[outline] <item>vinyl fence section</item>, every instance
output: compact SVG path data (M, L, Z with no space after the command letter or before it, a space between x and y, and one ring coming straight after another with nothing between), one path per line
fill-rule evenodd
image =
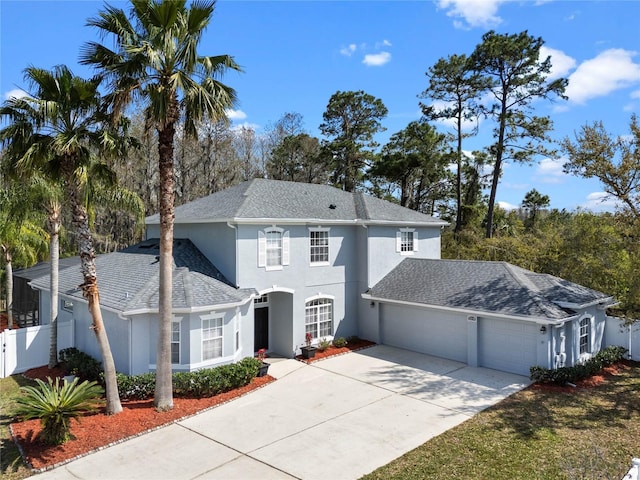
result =
M0 378L4 378L13 374L21 373L33 368L47 365L49 360L50 333L51 325L43 325L2 331L0 335L2 350L0 354ZM74 345L74 334L73 321L67 321L58 323L58 351Z
M607 317L604 335L604 346L609 346L613 345L622 346L628 349L627 356L633 360L640 361L640 320L636 320L633 324L624 327L624 320L616 317Z

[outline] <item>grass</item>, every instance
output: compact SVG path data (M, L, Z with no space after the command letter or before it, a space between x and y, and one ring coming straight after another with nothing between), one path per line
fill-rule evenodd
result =
M26 478L32 475L31 471L24 465L19 451L15 444L11 439L9 427L13 417L12 413L16 405L15 400L20 394L19 390L21 386L30 385L35 385L35 382L27 379L21 375L15 375L6 378L0 379L0 477L4 480L17 480Z
M588 389L580 389L569 393L529 388L517 393L381 468L365 476L362 480L391 479L449 479L470 478L498 480L519 478L560 480L621 479L631 466L631 458L640 456L640 363L636 362L601 384Z

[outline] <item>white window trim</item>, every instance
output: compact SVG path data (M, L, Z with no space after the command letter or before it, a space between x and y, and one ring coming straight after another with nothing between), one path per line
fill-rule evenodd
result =
M396 252L403 256L408 255L412 255L418 251L418 234L415 228L400 228L396 233ZM402 234L409 232L413 234L412 243L412 250L406 251L402 251Z
M309 262L310 266L326 266L330 265L330 228L316 227L309 227ZM327 248L327 260L323 261L315 262L311 260L312 254L311 236L311 232L327 232L327 242L328 240Z
M332 331L330 335L325 335L312 338L312 344L318 344L320 340L324 338L328 339L333 339L334 330L335 326L335 296L331 295L319 294L305 299L305 333L307 324L306 320L306 316L307 304L312 301L317 300L329 300L331 303L331 329ZM318 326L318 334L319 332L319 322L315 322Z
M237 306L234 318L234 345L235 347L234 352L237 354L241 349L241 323L240 312ZM223 328L224 331L224 325Z
M201 322L200 331L201 339L200 337L201 362L209 362L218 360L224 357L224 314L218 313L211 313L211 314L200 316ZM204 328L204 320L221 320L222 335L219 337L214 337L214 339L221 338L222 342L221 349L221 355L218 357L204 359L204 344L205 340L203 336ZM212 339L205 339L208 340L214 340Z
M263 294L258 297L254 298L254 308L266 307L269 306L269 295L270 294L267 293Z
M578 332L577 337L577 349L578 357L582 360L587 359L592 357L594 348L594 317L590 315L584 315L578 320L577 327ZM580 352L580 344L582 336L581 329L581 325L584 320L588 320L587 345L587 352Z
M263 268L267 271L281 270L290 263L290 243L289 232L274 225L258 231L258 267ZM269 266L267 264L267 244L266 235L271 232L279 232L281 235L282 246L281 259L281 264Z
M182 340L182 319L174 317L171 322L172 323L171 340L171 345L177 342L178 346L178 362L174 363L172 358L172 365L181 365L181 360L182 354L181 356ZM173 336L173 326L174 322L178 324L178 341L174 343Z

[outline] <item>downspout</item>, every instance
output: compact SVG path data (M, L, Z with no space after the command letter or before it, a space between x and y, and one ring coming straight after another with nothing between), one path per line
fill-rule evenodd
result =
M235 231L234 253L235 259L235 282L234 282L238 289L240 285L239 272L239 266L238 243L238 231L237 227L229 222L227 222L227 226L231 228Z

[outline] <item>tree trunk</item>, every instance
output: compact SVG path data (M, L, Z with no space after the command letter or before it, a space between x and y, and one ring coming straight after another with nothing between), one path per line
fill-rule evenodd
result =
M462 226L462 148L462 106L460 101L458 104L457 131L457 163L456 186L456 200L457 204L456 215L456 224L454 228L454 233L457 237L461 230Z
M48 229L50 236L50 336L50 347L48 368L53 369L58 363L58 359L57 355L58 349L58 317L59 299L58 292L59 282L58 278L59 270L59 234L61 223L61 217L60 206L57 202L51 205L47 222Z
M99 294L95 261L94 243L89 227L87 211L80 199L79 188L73 176L71 161L65 167L65 177L67 185L67 191L73 211L73 221L81 262L81 270L84 282L80 286L88 303L88 308L92 318L92 327L98 343L102 358L106 395L106 405L105 410L108 415L120 413L122 409L118 391L115 366L107 335L105 329L99 302Z
M176 125L172 122L168 122L162 129L158 129L159 139L159 167L160 189L159 205L160 223L159 298L159 316L156 370L156 381L154 399L154 405L159 412L173 409L171 346L172 296L173 248L174 213L174 183L173 160L173 143Z
M491 238L493 231L493 219L497 188L501 174L501 167L504 148L504 140L506 127L507 111L506 107L507 97L506 91L502 96L502 108L500 118L498 141L496 145L496 156L491 189L488 207L487 220L485 235L486 238Z

